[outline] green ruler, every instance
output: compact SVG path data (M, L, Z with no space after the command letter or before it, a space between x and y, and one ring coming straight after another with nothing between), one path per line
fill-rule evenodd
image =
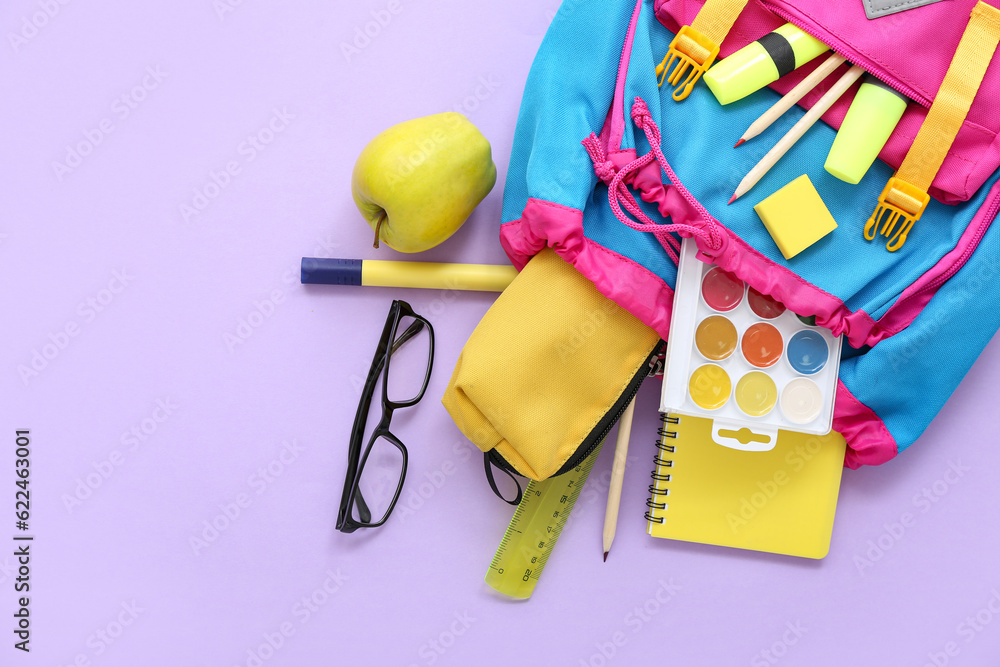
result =
M497 591L515 598L526 599L531 596L539 577L601 450L603 440L588 457L573 469L557 477L553 477L541 482L530 481L496 552L485 578L486 583Z

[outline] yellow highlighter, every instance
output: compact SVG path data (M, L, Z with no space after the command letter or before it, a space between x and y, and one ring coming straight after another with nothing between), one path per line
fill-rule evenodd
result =
M488 265L326 258L303 258L301 264L301 283L314 284L398 287L502 292L517 274L517 270L511 265Z
M703 77L708 86L720 103L725 105L743 98L784 76L828 50L828 46L792 24L787 23L715 64Z
M826 171L841 180L856 185L872 165L901 118L907 106L907 98L875 77L866 75L838 131L825 164Z

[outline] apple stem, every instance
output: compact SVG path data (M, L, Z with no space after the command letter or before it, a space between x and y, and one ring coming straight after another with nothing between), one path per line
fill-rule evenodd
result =
M375 234L373 246L377 250L380 246L380 230L382 225L385 221L387 216L384 210L379 214L377 223L375 229Z

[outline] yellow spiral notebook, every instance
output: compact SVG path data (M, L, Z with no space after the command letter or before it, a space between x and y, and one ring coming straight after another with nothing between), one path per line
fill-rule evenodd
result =
M844 438L834 430L824 437L780 430L774 449L765 452L743 451L716 444L712 438L712 419L670 414L662 415L647 513L648 533L656 537L819 559L825 557L829 550L846 446Z

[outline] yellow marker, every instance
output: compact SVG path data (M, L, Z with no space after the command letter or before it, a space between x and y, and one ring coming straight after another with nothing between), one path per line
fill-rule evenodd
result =
M721 104L725 105L743 98L784 76L828 50L828 46L792 24L788 23L715 64L704 76L705 82Z
M825 164L825 170L839 179L852 184L857 184L871 166L895 128L907 106L907 98L871 75L866 75L836 136Z
M422 288L502 292L519 272L511 265L486 265L324 258L301 258L301 283L306 284L318 284Z

